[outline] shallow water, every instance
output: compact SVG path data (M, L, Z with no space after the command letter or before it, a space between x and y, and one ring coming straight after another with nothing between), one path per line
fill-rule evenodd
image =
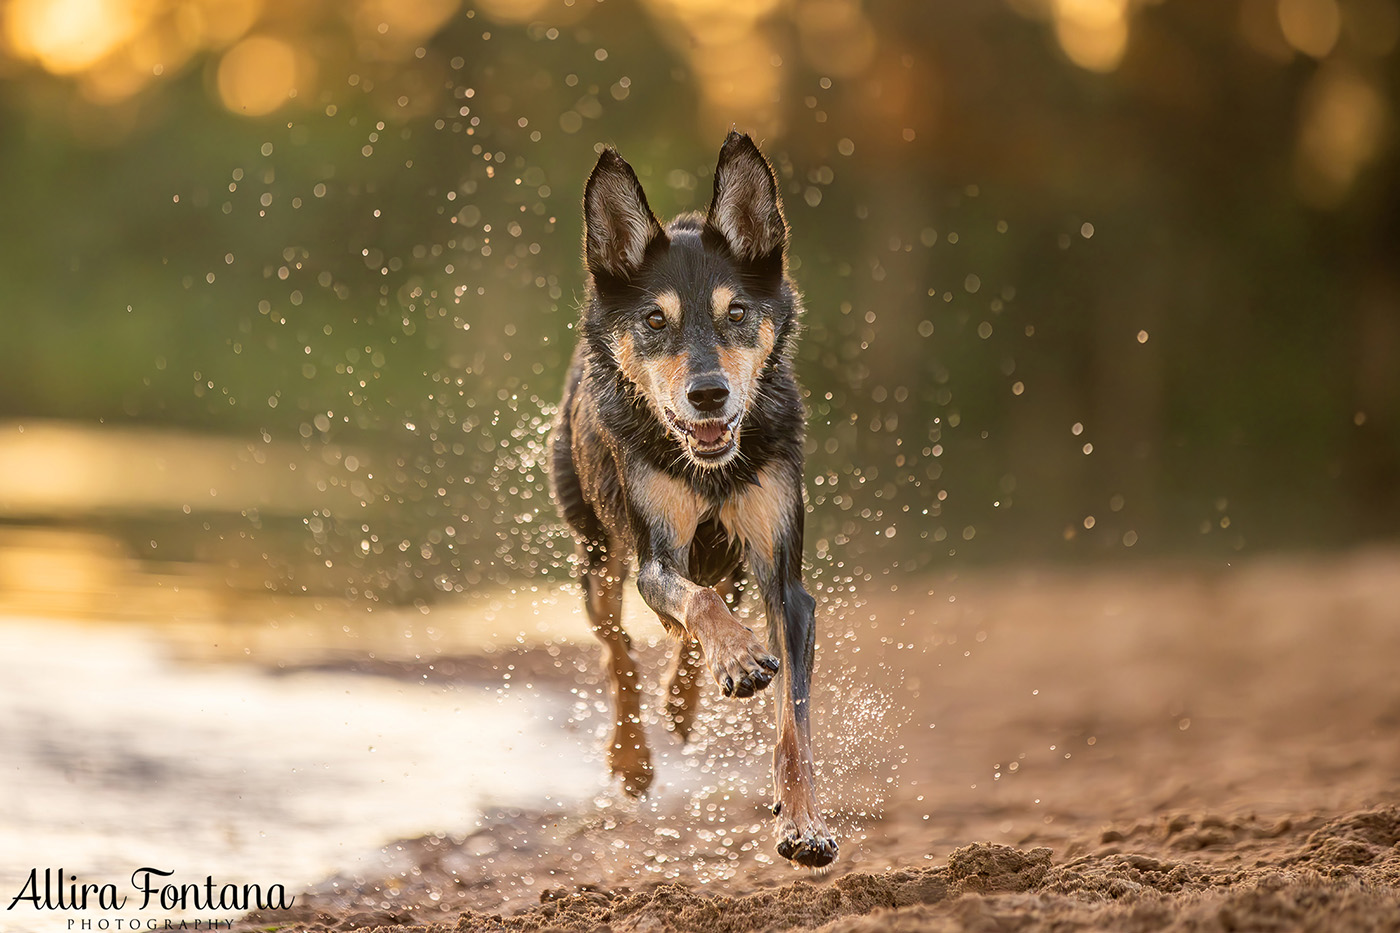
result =
M390 840L432 832L465 834L492 805L538 806L593 797L602 786L603 774L591 736L561 729L573 698L544 688L529 695L504 693L490 686L407 682L342 672L273 673L239 664L194 664L173 660L157 631L138 627L9 618L0 622L0 911L19 892L32 869L59 868L87 883L114 882L128 894L133 870L148 865L176 872L173 881L284 884L289 893L371 858ZM94 918L98 912L37 913L26 903L0 914L0 927L62 930L71 917Z

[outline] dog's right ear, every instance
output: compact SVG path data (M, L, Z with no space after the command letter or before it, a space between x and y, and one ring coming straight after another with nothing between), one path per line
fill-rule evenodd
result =
M610 146L603 151L587 183L584 200L586 261L591 274L625 280L630 278L640 266L648 246L656 239L664 236L662 228L650 209L644 192L631 166Z
M714 193L707 217L707 224L722 235L737 258L750 263L776 258L781 263L788 234L775 174L755 143L747 134L731 131L720 152L715 174Z

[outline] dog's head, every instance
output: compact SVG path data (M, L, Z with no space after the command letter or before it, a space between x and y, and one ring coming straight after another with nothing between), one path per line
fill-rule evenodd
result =
M653 214L633 169L612 149L604 150L588 182L585 195L585 254L595 300L584 330L594 345L603 349L696 466L718 468L736 457L743 417L759 396L761 375L790 329L794 301L784 282L787 231L774 172L749 136L732 132L721 150L716 170L713 200L706 215L684 215L663 229Z

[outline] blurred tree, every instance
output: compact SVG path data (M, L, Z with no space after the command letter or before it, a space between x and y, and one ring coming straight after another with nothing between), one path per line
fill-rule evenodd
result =
M0 415L141 421L299 440L334 460L348 443L370 452L362 515L317 516L310 543L338 587L415 596L559 567L563 548L535 457L567 361L580 282L578 198L598 145L621 146L663 214L706 205L713 150L730 124L756 130L781 171L810 322L800 361L812 397L813 542L843 576L959 555L1058 557L1343 543L1394 532L1400 522L1400 231L1394 137L1400 7L1394 0L1248 0L1218 4L1124 0L1020 0L937 5L849 0L486 0L469 7L452 0L294 0L9 0L1 6L0 169L7 184L0 277L8 286L0 334Z

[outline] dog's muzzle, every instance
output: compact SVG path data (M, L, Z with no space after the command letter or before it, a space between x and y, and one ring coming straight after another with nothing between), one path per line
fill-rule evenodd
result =
M727 380L719 373L708 373L692 379L687 389L687 399L697 412L707 415L714 415L722 411L728 401L730 393Z
M742 417L742 411L728 419L685 420L669 408L665 412L670 427L679 437L693 459L701 463L717 465L728 459L737 447L739 424Z
M685 404L679 406L683 412L667 408L665 414L670 427L684 445L688 454L697 462L708 465L720 465L730 457L737 447L739 426L743 411L727 415L732 399L728 380L723 373L714 371L693 376L686 386Z

